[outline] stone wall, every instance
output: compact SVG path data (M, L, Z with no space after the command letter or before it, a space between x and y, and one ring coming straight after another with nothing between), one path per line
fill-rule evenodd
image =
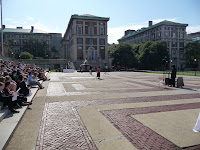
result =
M67 59L34 59L30 60L22 59L18 61L30 64L36 64L36 65L45 69L48 69L50 66L50 69L53 69L66 68L66 67L68 63Z

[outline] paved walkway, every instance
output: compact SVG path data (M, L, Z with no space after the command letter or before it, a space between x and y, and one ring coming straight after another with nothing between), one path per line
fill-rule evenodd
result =
M194 77L184 76L184 80L185 84L184 88L175 88L164 86L161 81L162 75L130 72L112 72L105 74L101 74L102 81L95 78L96 72L93 77L88 73L50 73L47 75L51 78L50 82L44 82L45 89L39 91L33 101L33 105L26 113L7 147L7 150L15 149L16 150L42 149L47 150L53 149L84 150L120 150L151 149L155 150L160 149L200 149L200 133L192 132L200 110L200 90L199 77Z

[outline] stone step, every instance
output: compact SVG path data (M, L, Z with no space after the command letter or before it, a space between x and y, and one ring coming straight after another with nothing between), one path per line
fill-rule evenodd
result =
M0 150L5 149L7 145L15 130L20 122L28 107L29 106L23 106L20 110L19 108L20 113L13 114L7 109L9 108L5 108L0 111ZM31 90L32 95L28 96L27 99L28 102L31 102L36 94L39 88L38 86L34 86ZM38 81L42 84L43 81ZM45 73L46 76L49 73Z
M8 116L9 110L6 106L5 108L1 109L0 112L0 123L6 116L7 114Z

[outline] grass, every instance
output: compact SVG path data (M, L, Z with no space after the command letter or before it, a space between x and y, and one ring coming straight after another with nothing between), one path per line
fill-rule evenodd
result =
M195 76L195 71L179 71L178 70L177 75L193 76ZM160 74L169 74L170 71L165 72L163 73L163 72L149 71L146 73L151 73ZM198 70L196 73L196 76L200 76L200 72Z
M51 72L59 72L58 68L57 71L55 70L57 69L52 69L52 70L49 71Z

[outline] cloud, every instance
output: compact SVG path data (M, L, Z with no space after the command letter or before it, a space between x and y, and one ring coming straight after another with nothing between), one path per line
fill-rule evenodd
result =
M196 32L200 32L200 25L196 25L198 26L189 26L186 28L187 34Z
M28 20L34 20L34 18L29 16L25 19Z
M124 32L129 29L133 30L137 30L143 28L141 27L145 27L145 25L134 25L132 26L124 26L112 28L108 28L108 43L112 44L113 43L118 43L118 42L117 40L121 38L123 35L124 37Z

